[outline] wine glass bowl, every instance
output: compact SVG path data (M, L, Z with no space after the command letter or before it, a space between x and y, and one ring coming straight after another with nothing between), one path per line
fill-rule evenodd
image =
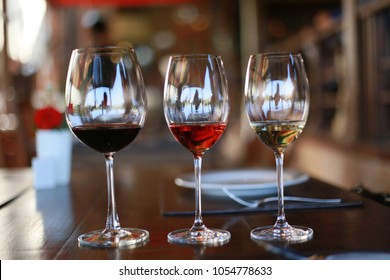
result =
M229 110L227 87L227 82L221 58L210 54L196 54L192 55L179 55L170 57L164 87L164 115L169 128L177 142L192 153L194 159L195 191L195 219L192 227L176 230L168 234L168 241L174 243L219 245L227 243L230 239L230 233L222 229L210 229L205 226L201 214L201 166L203 154L209 149L220 139L227 125Z
M129 247L147 242L149 238L149 232L143 229L129 228L121 228L116 208L113 166L114 154L129 145L138 135L144 124L146 116L146 95L141 70L134 50L130 48L110 46L108 47L93 47L73 50L70 60L65 91L66 107L65 114L68 126L78 140L98 152L105 156L107 177L108 197L108 205L105 229L91 231L79 236L78 241L81 246L102 247Z
M260 227L252 230L251 237L256 240L302 242L311 239L313 235L313 230L306 227L289 225L285 217L284 209L283 166L284 152L286 148L294 142L303 131L308 117L309 107L309 85L302 57L300 53L283 52L285 53L273 53L259 54L250 56L247 69L245 84L245 108L250 125L260 140L275 153L278 187L278 214L276 223L271 226Z

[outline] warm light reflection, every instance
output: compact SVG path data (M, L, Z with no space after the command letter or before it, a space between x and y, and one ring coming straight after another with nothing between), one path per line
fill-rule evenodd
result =
M18 125L18 120L15 114L11 113L5 113L0 115L0 130L3 131L11 131L16 129Z
M3 28L0 28L0 53L3 49L4 45L4 32ZM4 26L4 11L3 2L0 2L0 10L3 16L0 16L0 26Z
M45 0L7 0L8 31L8 49L11 59L25 63L38 58L33 56L38 52L42 49L37 45L43 41L38 38L43 35L42 29L47 5Z

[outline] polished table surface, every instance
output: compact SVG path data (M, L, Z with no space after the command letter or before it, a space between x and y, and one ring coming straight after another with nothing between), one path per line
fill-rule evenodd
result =
M47 190L35 190L32 186L30 169L14 170L2 170L0 176L5 177L9 174L18 174L21 184L28 186L11 195L8 202L4 201L0 209L0 259L7 259L195 259L284 259L285 256L273 253L250 239L250 231L257 226L272 224L275 220L275 211L254 212L213 215L204 215L204 222L209 227L219 227L229 230L232 236L229 243L218 247L186 246L171 244L167 242L167 234L172 230L191 226L194 217L186 215L170 216L162 215L166 211L192 211L194 206L194 190L177 187L174 183L174 178L182 173L191 171L191 166L172 161L166 162L159 158L154 164L143 163L137 160L121 161L115 163L115 176L118 211L122 227L134 227L146 229L150 232L150 241L142 247L127 249L94 249L78 247L77 237L82 233L104 227L105 221L107 197L104 163L103 159L83 162L74 157L72 172L72 178L69 186L60 186ZM390 208L357 194L345 191L311 178L306 182L286 188L286 194L313 197L334 198L339 197L348 202L362 202L362 204L349 207L302 210L287 210L287 218L290 223L309 226L314 230L314 238L306 243L284 245L279 247L302 257L323 256L336 253L357 252L383 252L390 253ZM203 195L203 210L242 208L238 204L226 198Z

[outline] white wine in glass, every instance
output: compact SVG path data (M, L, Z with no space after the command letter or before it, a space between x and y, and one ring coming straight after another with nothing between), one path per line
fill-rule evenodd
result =
M309 227L290 225L286 220L284 208L283 169L284 152L287 147L297 139L304 129L308 117L309 107L309 86L303 60L300 53L271 53L252 55L249 60L247 69L245 85L245 107L250 125L261 141L275 153L278 187L278 213L275 225L259 227L251 231L251 238L255 240L301 242L311 239L314 231Z

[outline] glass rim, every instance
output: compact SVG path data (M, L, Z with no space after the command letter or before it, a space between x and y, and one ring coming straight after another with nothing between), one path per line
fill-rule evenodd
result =
M73 53L82 54L103 53L101 54L113 53L124 52L128 51L132 53L136 53L133 47L127 46L122 46L108 45L106 46L91 46L73 49Z
M203 53L199 53L201 54L175 54L170 56L171 61L173 59L177 60L182 59L188 59L186 60L197 59L202 58L207 59L211 58L216 59L221 59L221 56L219 55Z
M301 52L295 51L281 51L277 52L269 52L254 54L250 55L250 58L263 57L284 57L295 56L302 57L302 56Z

